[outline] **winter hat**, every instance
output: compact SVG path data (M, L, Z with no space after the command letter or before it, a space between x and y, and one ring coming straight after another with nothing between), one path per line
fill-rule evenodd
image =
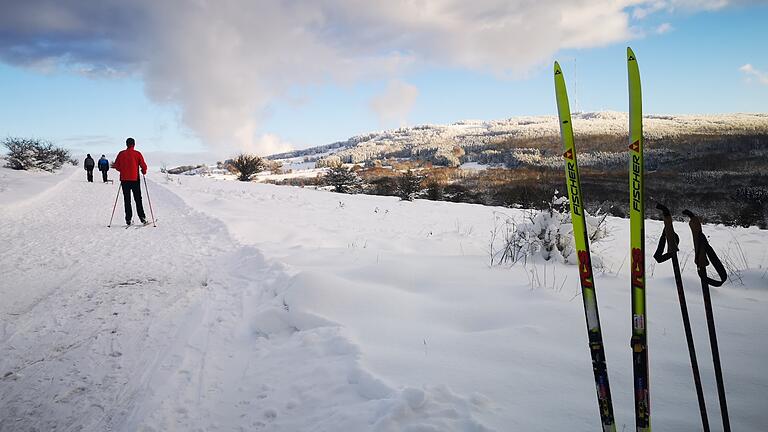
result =
M135 145L135 139L130 137L126 139L126 143L127 147L134 147Z

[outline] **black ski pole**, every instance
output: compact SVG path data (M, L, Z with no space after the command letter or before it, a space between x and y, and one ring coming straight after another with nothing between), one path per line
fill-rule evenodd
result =
M150 209L153 225L153 227L156 227L156 223L151 203L151 200L149 196L147 184L146 177L145 175L142 175L145 185L145 189Z
M701 222L699 218L688 209L682 213L690 218L689 223L693 236L695 255L695 261L702 284L703 297L715 372L719 400L724 432L730 432L730 422L727 407L725 390L717 339L710 293L710 286L719 287L727 280L727 273L722 263L713 250L702 231ZM718 274L720 281L708 277L706 267L711 263Z
M107 227L111 227L111 225L116 207L117 202L119 197L121 186L119 182L118 185L118 189L115 201L109 223L107 226Z
M667 207L661 204L657 204L657 209L662 211L664 222L664 230L660 238L656 252L654 254L654 258L659 264L671 259L675 278L681 311L688 348L694 381L697 395L703 428L705 432L710 432L706 407L696 353L691 328L678 257L678 250L679 238L674 231L671 215ZM665 244L668 252L664 253Z

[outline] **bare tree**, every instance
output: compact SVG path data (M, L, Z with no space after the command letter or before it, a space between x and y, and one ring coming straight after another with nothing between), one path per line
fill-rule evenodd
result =
M7 137L2 143L8 149L7 162L7 167L18 170L39 169L52 172L60 168L64 163L72 161L70 153L68 150L55 146L50 142L34 138Z

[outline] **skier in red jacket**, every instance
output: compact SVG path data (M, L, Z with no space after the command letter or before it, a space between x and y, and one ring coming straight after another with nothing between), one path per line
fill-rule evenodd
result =
M139 168L144 176L147 171L147 166L141 153L135 150L135 140L127 137L126 142L127 149L119 152L113 164L113 168L120 172L120 180L124 198L125 216L126 224L131 226L132 216L132 210L130 197L132 191L137 213L142 224L147 224L142 202L139 175Z

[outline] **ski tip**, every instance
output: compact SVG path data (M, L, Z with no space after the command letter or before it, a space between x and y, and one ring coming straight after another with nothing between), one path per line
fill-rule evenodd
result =
M631 48L632 47L627 47L627 57L628 61L632 61L636 60L635 54Z
M562 73L561 70L559 63L556 60L554 63L554 72L555 74Z

